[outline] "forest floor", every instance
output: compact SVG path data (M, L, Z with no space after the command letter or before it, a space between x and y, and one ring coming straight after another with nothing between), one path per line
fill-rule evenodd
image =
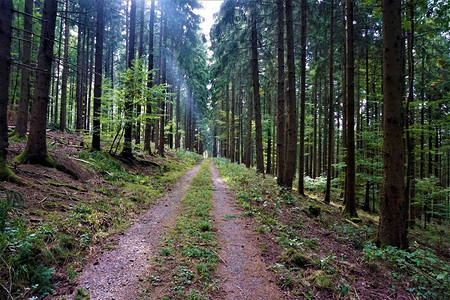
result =
M14 166L14 171L27 185L0 182L0 197L7 199L6 215L0 214L4 225L1 242L0 299L27 299L31 297L50 299L346 299L390 299L447 298L449 294L449 237L441 232L447 227L436 225L434 231L415 230L411 234L411 248L409 252L389 248L381 250L370 244L376 231L376 217L361 212L362 223L356 224L341 215L339 205L324 205L313 193L305 198L278 188L273 177L257 175L255 171L222 159L205 160L200 164L201 157L188 152L168 153L165 158L136 154L136 161L129 162L103 152L89 152L83 145L83 138L76 135L49 132L48 142L51 157L78 173L79 181L55 169L29 165ZM18 155L25 145L24 141L16 140L11 143L8 160Z

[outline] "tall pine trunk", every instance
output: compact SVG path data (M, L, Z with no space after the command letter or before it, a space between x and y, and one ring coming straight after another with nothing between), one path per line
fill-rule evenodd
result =
M151 3L150 17L149 40L149 47L148 68L149 74L148 72L147 88L151 89L153 85L153 75L154 69L153 71L154 61L154 30L155 8L155 0L152 0ZM146 111L147 116L146 120L145 135L144 146L144 150L151 154L151 145L150 147L152 122L150 118L152 111L152 106L150 102L150 98L147 98Z
M405 200L404 193L404 153L403 120L404 115L402 105L403 95L402 93L404 81L402 65L399 63L402 57L402 48L400 44L402 32L401 17L401 0L383 0L382 4L383 20L383 94L384 98L383 113L383 186L381 190L380 215L377 244L382 246L386 245L390 245L402 248L408 248L407 236L406 215L408 205Z
M103 3L100 2L100 0L96 0L97 21L96 26L96 34L95 57L95 75L94 90L93 125L93 129L92 148L96 150L100 150L100 120L101 108L102 86L102 72L103 50L104 21L103 12Z
M262 131L261 112L260 93L259 72L257 38L257 9L256 4L253 4L251 12L251 65L252 73L253 95L254 116L255 124L255 135L256 157L257 171L264 174L264 163L263 150Z
M293 9L292 0L285 0L286 28L287 52L288 83L287 96L287 110L288 114L287 127L287 133L286 142L287 140L286 156L285 180L284 185L291 190L296 169L297 139L297 110L296 105L295 72L294 42L293 23Z
M38 70L36 78L33 103L31 113L30 131L29 136L25 150L16 158L19 163L27 163L49 165L54 166L47 153L46 134L46 128L47 120L46 116L49 102L49 96L51 80L51 73L53 57L53 52L57 7L57 0L45 0L43 14L42 18L46 21L42 23L40 47L38 57Z
M0 181L8 180L14 177L13 173L8 167L6 162L8 145L9 145L8 139L7 110L9 95L9 80L11 65L11 49L12 27L11 28L12 21L13 5L12 0L1 0L0 3L0 68L3 72L0 72Z
M29 100L31 96L31 72L30 68L31 62L32 38L32 19L31 15L33 14L33 0L25 0L25 13L29 15L24 15L23 47L22 60L22 64L26 66L22 68L21 72L21 88L19 101L18 108L18 112L16 125L15 129L19 137L23 137L27 134L28 116L29 104Z
M301 54L300 61L301 65L300 70L301 79L300 90L301 97L300 102L300 141L299 158L298 191L299 195L304 195L304 184L305 162L305 114L306 92L306 42L307 10L307 0L302 0L301 3Z
M69 31L69 20L68 16L69 6L69 0L66 1L65 24L65 30L64 37L65 35L64 42L65 42L64 47L64 51L62 77L61 98L60 121L59 127L62 132L64 132L66 128L67 118L67 92L68 76L69 68L68 64L69 46L69 38L70 40Z
M329 52L330 50L329 59L329 103L328 132L328 138L329 142L328 147L327 173L327 177L325 194L324 203L331 203L331 182L333 174L333 149L334 123L334 58L334 4L333 0L331 0L330 7L330 23Z
M132 157L132 127L133 105L134 92L133 90L133 84L129 83L129 85L127 88L127 93L125 101L125 115L124 138L124 143L122 152L122 156L127 157ZM128 46L129 46L128 50L127 69L132 68L132 64L135 57L135 38L136 16L136 0L131 0L130 23L130 28Z
M346 82L345 86L346 104L346 112L347 112L345 125L347 138L346 142L347 146L347 162L345 188L345 201L344 213L346 213L352 217L357 217L356 204L356 175L355 152L355 117L354 68L354 51L353 18L353 0L347 0L346 3L346 74L345 78Z
M285 80L284 35L284 0L277 0L277 54L278 72L277 95L277 161L276 165L277 185L284 185L285 159L285 141L286 137L285 132Z

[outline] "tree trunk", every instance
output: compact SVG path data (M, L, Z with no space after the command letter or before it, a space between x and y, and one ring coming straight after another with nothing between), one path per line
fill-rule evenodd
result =
M235 88L235 84L233 81L231 84L231 126L230 130L231 130L230 150L230 154L231 162L235 162L235 107L236 97Z
M245 162L244 162L247 168L251 167L252 153L253 152L252 145L252 127L253 109L252 98L250 95L247 100L247 118L246 129L245 150Z
M104 26L103 7L103 3L100 2L100 0L96 0L97 21L96 32L95 59L95 71L94 94L94 105L93 110L94 114L93 123L93 129L92 148L95 150L100 150L100 121L101 107L102 85L102 73L103 51L103 40Z
M148 68L149 74L148 72L147 89L151 89L153 85L153 75L154 69L153 71L154 61L153 63L154 57L154 30L155 8L155 0L152 0L151 3L150 17L149 40L149 47ZM150 102L150 98L147 99L146 110L147 117L146 120L145 137L144 146L144 150L151 154L151 148L150 144L151 138L151 132L152 122L149 117L151 116L152 110L152 106Z
M18 112L16 125L15 129L19 137L24 137L27 132L28 118L29 100L31 96L31 71L29 67L27 67L31 65L32 35L31 33L33 29L32 26L32 19L31 15L33 14L33 0L25 0L25 13L29 15L24 15L23 49L22 64L26 66L22 68L21 72L21 88L19 101L18 108Z
M63 65L62 77L61 98L60 121L59 127L62 132L64 132L66 128L67 118L67 85L69 68L68 64L69 38L70 40L69 31L70 33L69 26L69 20L68 16L69 6L69 0L66 1L65 25L65 37Z
M255 124L255 136L256 156L257 172L264 174L264 163L263 148L262 133L261 110L260 96L259 69L258 59L257 36L257 9L256 4L253 4L251 12L251 63L252 73L253 95L254 114Z
M306 42L307 10L307 0L302 0L301 3L301 55L300 59L301 65L300 69L301 80L300 91L301 95L300 104L300 141L299 158L298 191L299 195L304 195L304 184L305 162L305 114L306 92Z
M12 23L13 5L12 0L1 0L0 3L0 68L2 71L0 74L0 181L12 179L10 178L14 176L11 170L8 168L6 159L7 157L7 150L9 145L8 138L7 111L9 96L9 80L11 65L11 47L12 29L11 25Z
M294 45L293 20L293 9L292 0L285 0L286 28L287 52L288 81L287 98L287 109L288 113L287 128L287 134L286 141L287 139L285 178L285 186L290 189L292 188L292 184L295 174L296 169L297 139L297 114L296 101L295 78L295 68Z
M276 173L277 177L277 185L285 185L284 177L285 169L285 138L286 140L285 131L285 91L285 80L284 35L284 0L277 0L277 51L278 73L277 98L277 161L276 165L277 169Z
M346 0L346 74L345 78L346 82L346 109L347 115L346 120L347 152L346 182L344 203L345 202L344 212L352 217L357 217L356 202L356 175L355 152L355 117L354 68L354 51L353 16L353 7L354 3L353 0Z
M75 127L77 131L81 130L83 126L83 96L82 98L83 91L82 87L83 83L83 70L84 52L84 48L83 44L85 32L84 31L83 21L80 14L78 21L78 28L77 51L77 69L76 92L76 125Z
M383 0L382 4L383 18L383 93L384 97L383 116L383 186L381 192L380 214L379 227L377 239L377 244L382 246L387 245L396 246L400 248L408 248L407 236L406 215L408 205L405 200L404 193L404 153L402 91L402 87L404 83L403 72L400 62L402 48L399 42L401 39L401 0Z
M25 150L17 157L17 161L21 163L26 163L48 165L54 166L47 153L46 136L46 126L47 120L46 116L49 102L49 94L50 90L54 40L57 9L57 0L45 0L43 14L42 18L47 21L42 23L40 47L38 57L38 70L36 78L33 103L31 113L30 131L29 136Z
M334 118L334 5L333 0L331 0L330 7L330 32L329 45L330 49L329 60L329 97L328 138L329 142L328 147L327 176L325 195L324 202L329 204L331 201L331 181L333 174L333 146L334 122L333 124Z
M122 153L121 155L125 157L132 157L132 127L133 105L134 91L132 91L134 85L130 84L127 88L127 93L125 101L125 115L124 138L124 143ZM131 0L130 23L130 35L129 35L127 69L132 68L132 64L135 57L135 38L136 16L136 0Z
M144 51L144 30L145 8L145 0L141 0L140 23L139 39L138 56L139 59L143 59ZM135 140L136 144L140 144L141 136L141 122L139 119L136 121L136 125ZM136 115L138 119L141 114L141 104L139 101L136 105ZM140 63L142 64L142 60ZM143 67L143 65L140 66Z
M175 115L176 113L175 120L175 149L181 148L180 147L180 143L181 135L179 131L179 127L181 120L181 106L180 108L181 102L181 89L182 79L181 75L179 75L178 82L176 97L176 110ZM216 130L216 128L213 129Z
M161 72L161 83L164 84L166 83L166 65L165 48L164 50L165 45L166 23L167 23L165 14L161 19L161 27L160 50ZM165 101L161 99L160 103L159 111L160 109L159 126L159 132L158 153L160 156L164 156L165 126Z

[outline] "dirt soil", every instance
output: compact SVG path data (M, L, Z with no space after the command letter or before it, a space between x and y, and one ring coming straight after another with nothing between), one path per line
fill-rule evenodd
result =
M282 299L284 295L275 282L275 276L271 272L267 270L268 265L262 260L261 251L257 246L259 243L259 236L251 228L250 219L242 216L243 212L237 205L226 184L221 177L218 170L211 160L211 171L213 182L213 188L214 192L213 199L213 216L215 220L218 231L218 236L219 256L223 261L218 267L218 275L224 279L214 297L214 299Z
M187 191L190 182L198 170L199 164L186 173L178 182L171 191L154 203L147 212L140 216L133 226L125 233L121 237L117 246L113 250L101 253L99 257L90 260L78 278L79 287L83 287L90 292L90 299L118 299L122 300L139 298L139 283L147 278L149 270L148 269L151 261L151 257L155 255L163 233L175 217L180 200ZM69 298L74 299L74 294Z

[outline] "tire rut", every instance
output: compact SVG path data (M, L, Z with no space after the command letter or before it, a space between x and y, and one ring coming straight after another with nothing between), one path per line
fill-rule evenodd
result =
M107 300L118 299L123 300L139 298L139 291L140 281L146 280L147 275L152 256L155 255L165 230L169 227L175 217L180 205L180 201L187 190L192 179L198 171L200 165L198 164L187 172L173 187L166 195L158 199L152 204L147 212L140 216L127 232L122 235L118 244L113 250L105 252L92 263L85 267L78 280L78 287L84 287L90 294L90 299L103 299ZM75 293L71 295L70 299L74 299Z
M213 298L226 300L237 299L283 299L283 294L279 288L275 283L275 278L267 269L267 265L262 261L260 252L256 245L258 238L257 234L252 231L246 219L242 217L242 212L235 202L228 189L226 184L221 177L218 170L211 160L211 172L213 180L213 214L218 232L218 244L220 249L219 253L223 262L218 267L218 274L226 280L219 285L218 295Z

